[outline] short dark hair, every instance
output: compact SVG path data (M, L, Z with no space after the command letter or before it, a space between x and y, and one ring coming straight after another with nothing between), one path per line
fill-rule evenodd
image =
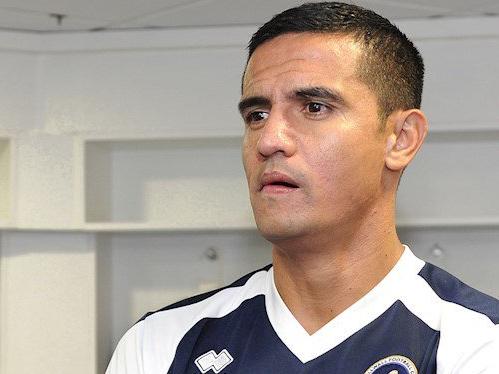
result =
M300 6L289 9L275 16L261 27L252 37L248 46L248 61L258 46L278 36L289 33L300 33L305 32L330 34L342 34L350 36L363 47L363 53L358 68L359 78L377 95L379 108L379 116L382 124L393 111L420 108L423 85L424 71L424 64L420 53L411 41L398 28L385 18L370 10L355 5L337 2L320 2L318 3L306 3Z

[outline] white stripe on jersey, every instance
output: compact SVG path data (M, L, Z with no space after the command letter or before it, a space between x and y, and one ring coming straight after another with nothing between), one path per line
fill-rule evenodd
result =
M489 369L499 353L499 326L495 326L493 322L485 315L466 308L460 305L442 300L425 280L419 275L413 278L413 282L405 286L406 292L401 294L400 299L409 310L431 328L440 332L440 340L437 355L437 368L439 374L461 373L465 374L484 373L479 365L485 365ZM480 360L473 356L472 363L469 357L480 350L483 356ZM485 373L499 374L499 366L493 365L496 369ZM495 344L495 354L491 345ZM486 357L485 352L489 352L490 356Z
M173 361L177 346L186 333L198 322L204 318L217 318L227 315L236 309L245 301L263 293L266 288L268 274L267 270L253 274L243 286L226 288L199 302L181 307L158 312L149 316L132 327L121 340L105 374L121 374L128 373L132 374L166 373Z
M302 363L309 362L339 345L348 338L383 314L386 310L398 300L401 289L406 289L405 284L410 282L424 266L424 262L413 255L407 247L395 266L380 283L360 299L312 335L309 335L294 317L284 303L275 287L272 276L272 281L266 302L267 313L274 329L279 337Z

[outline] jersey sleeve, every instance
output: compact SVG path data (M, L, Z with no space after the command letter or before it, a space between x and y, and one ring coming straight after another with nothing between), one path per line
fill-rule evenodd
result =
M499 374L499 325L495 325L488 332L483 332L481 342L472 346L473 347L460 357L455 366L452 374Z
M118 344L114 352L105 374L145 374L143 364L142 344L143 332L143 323L139 322L127 331Z

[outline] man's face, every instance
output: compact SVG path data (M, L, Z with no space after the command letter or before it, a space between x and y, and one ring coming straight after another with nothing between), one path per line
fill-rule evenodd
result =
M259 46L250 59L244 78L240 108L245 124L243 148L243 161L256 223L263 236L274 243L283 240L331 232L335 229L352 227L361 217L374 213L374 206L382 194L382 180L386 137L379 131L378 108L375 94L357 78L357 62L361 55L361 47L347 36L304 33L281 35Z

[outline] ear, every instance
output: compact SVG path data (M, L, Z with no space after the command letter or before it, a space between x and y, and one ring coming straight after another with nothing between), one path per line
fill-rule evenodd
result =
M387 139L385 161L387 168L393 171L402 171L412 160L423 143L428 131L428 122L423 112L417 109L408 110L394 113L392 118L394 125L390 127L394 130Z

